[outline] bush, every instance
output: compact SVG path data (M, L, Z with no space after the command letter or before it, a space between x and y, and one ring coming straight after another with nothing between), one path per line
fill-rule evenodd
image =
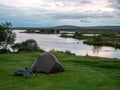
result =
M8 50L4 49L0 49L0 54L5 54L11 52Z
M40 50L40 49L37 44L35 40L32 39L28 39L30 40L27 40L21 43L17 43L12 46L12 48L16 49L14 48L16 48L20 51L36 51Z
M83 36L84 35L80 32L75 32L74 36L73 37L73 38L80 39L84 39Z
M68 33L63 33L59 36L62 37L68 37L67 34Z
M65 53L71 55L75 55L75 54L67 50L66 49Z

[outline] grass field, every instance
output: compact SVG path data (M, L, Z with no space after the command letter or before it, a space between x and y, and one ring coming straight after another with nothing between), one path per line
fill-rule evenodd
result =
M0 54L0 90L120 90L120 60L114 59L104 58L84 56L78 56L67 54L60 52L52 52L58 59L61 63L63 66L65 70L65 72L58 73L54 74L50 74L36 73L36 74L35 78L31 79L27 79L21 76L16 77L12 77L10 74L10 73L20 69L24 69L26 67L30 67L33 62L37 56L38 56L42 53L40 52L20 52L22 53L14 54L16 53L8 54Z

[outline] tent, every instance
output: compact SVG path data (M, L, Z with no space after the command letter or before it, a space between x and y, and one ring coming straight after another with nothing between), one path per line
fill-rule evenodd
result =
M48 53L43 53L42 55L38 57L31 67L30 70L32 70L34 72L39 72L48 73L52 73L61 72L65 70L63 68L55 56L47 52Z

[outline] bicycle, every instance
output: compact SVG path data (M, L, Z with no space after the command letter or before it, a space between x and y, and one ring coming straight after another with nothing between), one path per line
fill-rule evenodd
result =
M22 76L26 78L34 78L35 76L35 74L31 71L33 70L18 70L10 74L13 76Z

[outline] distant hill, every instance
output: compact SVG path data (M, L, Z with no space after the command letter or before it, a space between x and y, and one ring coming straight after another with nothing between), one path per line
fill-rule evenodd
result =
M60 26L52 27L55 29L74 29L79 28L81 27L67 25L62 25L64 26Z
M59 26L53 27L53 29L66 30L120 30L120 26L98 26L84 27L72 26L66 25L62 25L64 26Z
M92 27L86 27L84 28L91 29L97 29L110 30L120 30L120 26L96 26Z
M97 26L83 27L76 26L68 25L64 25L62 26L48 27L15 27L12 29L23 30L31 29L34 30L44 29L48 29L61 30L120 30L120 26Z

